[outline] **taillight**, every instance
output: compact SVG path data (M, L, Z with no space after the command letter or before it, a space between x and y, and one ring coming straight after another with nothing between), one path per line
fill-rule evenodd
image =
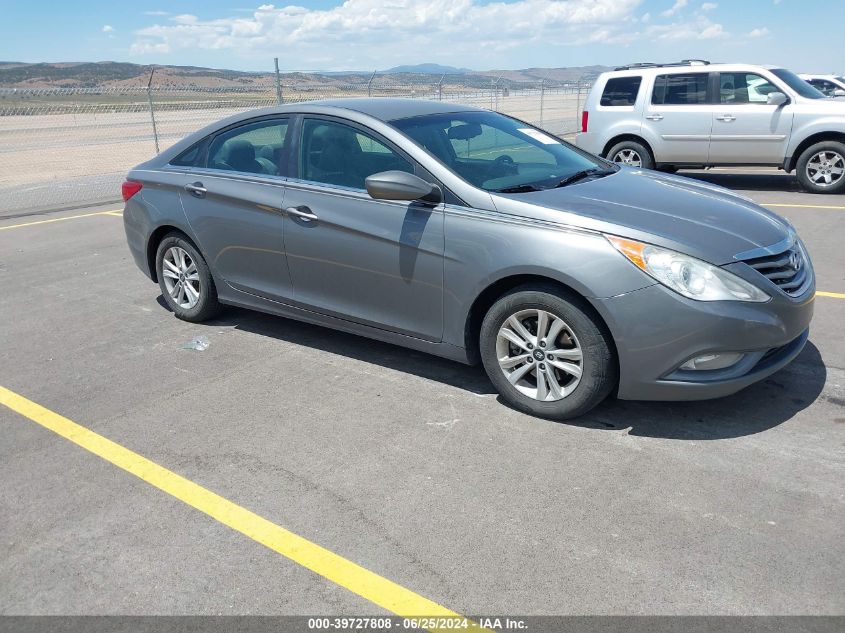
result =
M141 190L143 186L141 182L127 181L122 182L122 197L125 203L133 196Z
M582 112L581 123L581 132L585 134L588 130L588 126L589 112L585 110Z

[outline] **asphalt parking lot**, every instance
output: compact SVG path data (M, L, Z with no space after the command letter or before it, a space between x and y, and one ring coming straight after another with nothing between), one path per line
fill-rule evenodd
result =
M733 397L701 403L644 403L609 400L583 419L561 424L526 416L501 405L481 369L288 320L231 308L210 325L179 322L163 306L158 288L137 271L126 247L118 205L0 219L0 343L2 399L0 410L0 614L269 614L376 615L399 611L401 599L425 601L464 614L823 614L845 615L845 197L801 194L793 178L766 170L713 170L687 174L740 190L792 221L807 243L816 267L818 291L810 342L793 365ZM205 352L181 348L198 334L210 340ZM273 548L260 538L271 526L282 528ZM72 426L73 422L116 443L108 446ZM214 492L238 509L204 499L202 490ZM174 473L199 486L175 484Z

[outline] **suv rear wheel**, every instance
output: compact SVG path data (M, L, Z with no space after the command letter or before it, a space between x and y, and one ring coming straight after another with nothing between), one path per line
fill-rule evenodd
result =
M813 193L836 194L845 192L845 144L830 140L815 144L806 149L799 157L796 168L797 176L803 187L808 191Z
M613 146L607 154L607 158L615 163L635 167L649 169L653 169L655 164L650 151L643 144L630 140L625 140Z

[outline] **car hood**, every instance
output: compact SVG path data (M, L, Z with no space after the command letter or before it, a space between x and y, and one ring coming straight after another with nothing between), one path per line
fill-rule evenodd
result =
M498 211L612 234L660 245L720 265L735 261L735 255L780 242L789 237L793 230L787 221L750 200L721 187L688 178L623 167L615 174L559 188L519 194L494 194L493 199Z

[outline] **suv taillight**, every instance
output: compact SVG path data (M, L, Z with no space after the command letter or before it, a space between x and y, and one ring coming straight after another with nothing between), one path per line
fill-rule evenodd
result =
M128 181L122 182L122 197L125 203L133 196L141 190L143 186L141 182Z
M585 110L582 112L581 123L581 132L585 134L588 130L588 126L589 112Z

